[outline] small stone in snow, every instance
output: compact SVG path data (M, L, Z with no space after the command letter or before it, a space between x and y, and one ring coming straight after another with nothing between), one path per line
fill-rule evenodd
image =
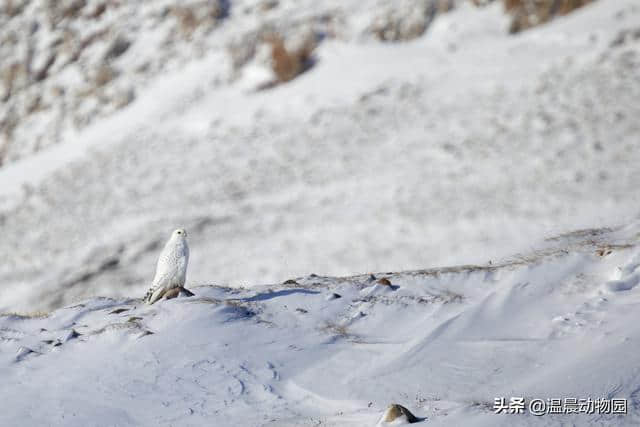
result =
M380 424L385 425L382 423L390 423L400 419L409 423L415 423L421 421L411 413L408 409L401 405L395 403L390 405L383 415Z
M62 340L62 342L67 342L80 336L81 334L76 331L75 329L71 329L64 337Z
M155 333L149 330L145 330L138 335L138 339L146 336L154 334Z
M603 257L608 255L612 253L612 250L609 248L605 247L597 250L596 252L598 256Z
M365 315L367 314L361 311L360 311L356 313L354 313L351 317L351 319L354 320L359 318L367 316Z
M386 278L382 278L378 280L377 281L376 283L380 284L380 285L392 287L392 283Z
M18 348L17 353L15 359L16 362L20 362L30 354L36 352L31 349L23 346Z

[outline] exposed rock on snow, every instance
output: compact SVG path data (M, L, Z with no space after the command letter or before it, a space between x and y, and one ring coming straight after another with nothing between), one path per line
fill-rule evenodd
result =
M81 334L76 331L75 329L72 329L68 331L61 340L62 343L65 343L76 338L80 336Z
M382 279L378 279L376 283L381 285L386 286L392 287L392 285L390 281L386 278L380 278Z
M28 355L37 353L35 351L27 347L18 347L17 353L15 357L15 362L19 362L25 359Z
M382 416L377 426L379 427L408 424L415 423L419 421L408 409L401 405L393 403L389 406Z

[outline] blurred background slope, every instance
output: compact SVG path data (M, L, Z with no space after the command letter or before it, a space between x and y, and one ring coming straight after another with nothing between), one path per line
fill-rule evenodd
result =
M72 0L56 2L7 0L0 14L0 311L49 309L89 295L141 295L149 284L160 245L173 227L188 227L193 254L188 279L192 283L258 284L312 273L337 275L488 261L540 244L546 236L572 229L618 224L637 216L640 179L640 5L632 0L449 1L445 0L362 1L224 0L179 2L164 0L134 2Z

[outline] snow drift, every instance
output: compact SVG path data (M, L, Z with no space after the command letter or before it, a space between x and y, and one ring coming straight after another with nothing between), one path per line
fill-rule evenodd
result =
M421 422L440 426L587 425L635 425L640 421L639 402L640 376L635 356L640 350L637 306L640 301L640 223L608 230L585 230L549 240L544 247L501 263L346 277L304 276L280 285L234 288L207 285L192 288L196 296L161 301L149 307L137 299L94 298L39 316L4 315L0 319L1 425L125 426L130 425L307 426L375 426L391 401L408 407ZM494 414L494 398L518 396L525 398L628 399L628 414L572 414L566 415Z

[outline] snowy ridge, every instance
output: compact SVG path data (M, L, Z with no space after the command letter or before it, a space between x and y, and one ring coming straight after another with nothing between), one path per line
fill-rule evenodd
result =
M0 399L6 405L0 415L0 425L127 426L131 425L308 426L375 426L388 403L397 402L407 407L427 425L451 426L578 425L636 425L640 420L640 375L634 355L640 351L640 328L636 319L640 302L640 223L624 227L576 232L553 239L541 251L484 266L467 266L338 278L309 275L279 285L233 288L211 285L193 287L194 297L163 301L148 307L138 299L93 298L40 317L0 316ZM494 397L538 398L628 398L628 415L495 415L492 409ZM29 397L40 395L36 404Z

